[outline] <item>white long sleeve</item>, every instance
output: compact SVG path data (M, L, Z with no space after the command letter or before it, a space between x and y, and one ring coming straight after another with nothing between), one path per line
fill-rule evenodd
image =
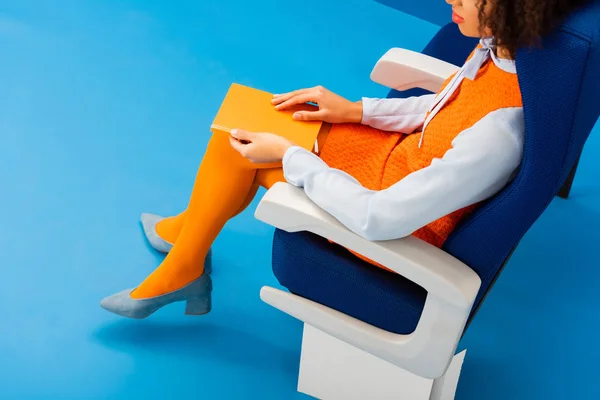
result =
M362 124L367 125L380 130L409 134L414 132L424 125L427 113L435 100L435 94L406 98L390 98L382 99L362 98L363 112Z
M319 157L299 147L292 147L286 154L283 161L285 179L290 183L303 189L311 200L338 220L350 230L369 240L387 240L405 237L422 227L454 211L491 197L509 182L521 162L523 143L524 121L522 108L504 108L491 113L457 136L452 143L452 148L440 159L435 159L430 166L412 173L389 188L379 191L368 190L359 184L357 180L342 171L328 167Z

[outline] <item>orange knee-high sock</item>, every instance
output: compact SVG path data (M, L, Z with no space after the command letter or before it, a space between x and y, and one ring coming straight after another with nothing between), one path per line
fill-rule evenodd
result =
M251 191L255 189L254 180L256 173L255 166L232 149L227 135L215 134L211 139L197 174L196 180L185 216L184 223L172 249L163 262L131 295L134 298L148 298L168 293L181 288L200 276L204 269L204 260L212 243L225 224L246 202Z

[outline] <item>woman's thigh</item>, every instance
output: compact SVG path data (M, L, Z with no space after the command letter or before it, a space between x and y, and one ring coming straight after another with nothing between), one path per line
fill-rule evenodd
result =
M330 167L342 170L355 178L364 186L372 190L380 190L386 163L393 150L402 139L403 135L395 133L385 132L366 126L358 124L335 124L318 136L319 155ZM271 169L261 169L257 171L255 183L268 189L278 182L284 182L285 180L282 167Z

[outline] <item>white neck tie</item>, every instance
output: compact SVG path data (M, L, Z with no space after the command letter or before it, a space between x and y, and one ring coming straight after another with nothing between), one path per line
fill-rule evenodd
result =
M471 80L474 80L478 72L481 67L494 53L496 46L492 38L480 39L481 47L477 47L471 59L464 65L463 70L464 71L463 76Z

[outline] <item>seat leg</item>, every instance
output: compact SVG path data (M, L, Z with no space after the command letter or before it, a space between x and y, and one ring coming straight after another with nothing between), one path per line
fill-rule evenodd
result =
M466 355L466 350L464 350L455 356L445 374L441 377L434 380L430 398L429 400L452 400L454 399L464 359Z
M433 380L420 377L337 339L305 323L304 329L298 391L316 398L326 400L380 399L443 400L453 400L465 353L464 351L455 356L447 372L443 377Z
M566 199L569 197L571 189L576 173L580 159L580 155L576 161L571 170L566 180L558 193L558 196L564 199Z

